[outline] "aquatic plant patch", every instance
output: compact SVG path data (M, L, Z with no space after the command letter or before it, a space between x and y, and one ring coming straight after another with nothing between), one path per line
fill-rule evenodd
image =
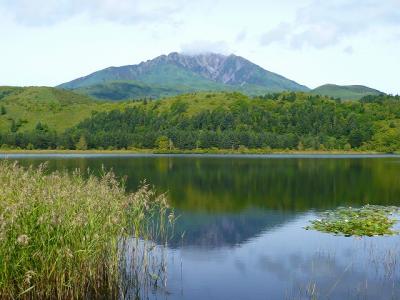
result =
M320 214L320 218L315 220L310 221L311 225L306 227L307 230L313 229L318 231L337 235L352 236L368 236L391 235L400 233L392 228L397 222L395 215L399 213L400 207L388 206L366 205L360 208L344 207L340 207L334 210L329 210Z

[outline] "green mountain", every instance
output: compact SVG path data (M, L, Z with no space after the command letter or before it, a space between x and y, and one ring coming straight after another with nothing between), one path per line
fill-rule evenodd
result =
M308 88L284 77L266 70L255 64L239 56L233 55L228 56L211 53L207 54L191 55L172 53L139 64L119 67L111 67L60 85L59 88L75 90L81 93L90 95L99 99L107 99L118 100L147 97L157 98L190 92L205 91L240 91L250 95L258 95L272 92L287 91L308 91Z
M187 92L191 92L195 89L180 89L176 87L162 87L147 85L139 82L129 81L112 81L101 84L96 84L79 88L74 90L75 91L81 94L88 95L94 98L102 100L111 100L116 101L128 99L159 98L176 95L180 93Z
M91 115L93 111L102 111L110 109L115 104L96 101L87 96L74 93L74 92L48 87L9 87L5 86L0 88L0 105L1 109L0 120L0 131L4 132L10 130L14 123L14 130L23 131L28 131L34 129L38 122L48 125L51 128L60 132L71 127Z
M344 100L358 100L365 96L370 95L379 95L384 93L377 90L365 86L359 85L351 85L343 86L331 84L325 84L311 91L312 94L326 96L343 99Z

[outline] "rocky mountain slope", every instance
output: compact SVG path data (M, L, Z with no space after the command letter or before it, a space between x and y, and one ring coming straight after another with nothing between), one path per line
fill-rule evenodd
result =
M257 95L270 92L289 91L308 91L308 88L273 72L268 71L244 58L233 54L228 56L219 54L211 53L195 55L187 55L174 52L168 55L162 55L151 60L134 65L107 68L60 85L59 88L75 90L102 99L108 99L119 100L144 97L154 97L174 95L187 92L204 91L240 91L250 95ZM118 93L112 91L117 89Z

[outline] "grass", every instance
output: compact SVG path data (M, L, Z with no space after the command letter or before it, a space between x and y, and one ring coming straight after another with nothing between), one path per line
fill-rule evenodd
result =
M7 112L3 115L0 114L0 132L5 133L9 132L13 120L19 125L18 132L30 131L34 129L38 122L45 124L52 130L62 133L67 129L73 127L85 119L90 117L93 112L111 111L116 109L123 110L127 107L140 105L140 103L129 101L117 102L97 101L90 97L73 92L49 87L0 87L0 106L4 107ZM165 98L166 101L153 101L147 105L148 109L158 109L161 111L168 111L173 103L178 101L187 103L188 107L187 114L191 115L203 110L221 107L230 102L239 99L245 99L249 101L248 97L240 94L218 93L204 93L193 93Z
M374 205L367 205L360 208L344 207L340 207L335 210L327 211L322 214L320 219L311 221L311 226L306 227L306 229L312 229L327 233L332 233L337 235L352 236L367 236L390 235L398 234L399 233L391 228L398 222L392 215L399 212L399 208Z
M62 132L66 129L74 126L83 120L91 116L92 112L108 111L114 109L126 107L127 103L116 104L96 101L89 97L68 91L47 87L0 87L0 105L5 108L6 114L0 116L0 132L9 132L12 120L21 125L18 131L29 131L34 129L38 122L48 125L50 129Z
M26 298L53 299L115 298L125 289L126 272L120 272L124 261L127 241L134 239L138 240L159 239L166 236L166 224L173 221L173 215L168 216L168 205L164 195L158 195L147 185L143 185L137 192L127 194L123 186L111 172L104 172L101 177L76 172L71 175L58 172L47 174L44 167L27 169L3 160L0 164L0 299ZM149 268L142 259L132 274L137 280L129 280L139 290L145 278L153 278L155 271L149 272ZM129 247L134 257L135 247Z

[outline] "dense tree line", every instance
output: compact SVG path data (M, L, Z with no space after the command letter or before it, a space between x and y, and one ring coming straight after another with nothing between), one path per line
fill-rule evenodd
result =
M70 149L121 149L125 148L194 149L207 149L211 148L228 149L248 148L312 150L359 149L391 152L400 150L400 96L366 96L359 101L342 102L338 99L332 99L300 93L279 93L251 99L244 96L233 95L233 100L212 108L189 111L190 102L181 100L166 100L172 102L167 110L159 101L139 104L128 109L97 113L74 127L61 134L57 134L40 122L32 132L20 132L14 129L7 133L1 133L0 144L22 148L43 149L53 148Z

